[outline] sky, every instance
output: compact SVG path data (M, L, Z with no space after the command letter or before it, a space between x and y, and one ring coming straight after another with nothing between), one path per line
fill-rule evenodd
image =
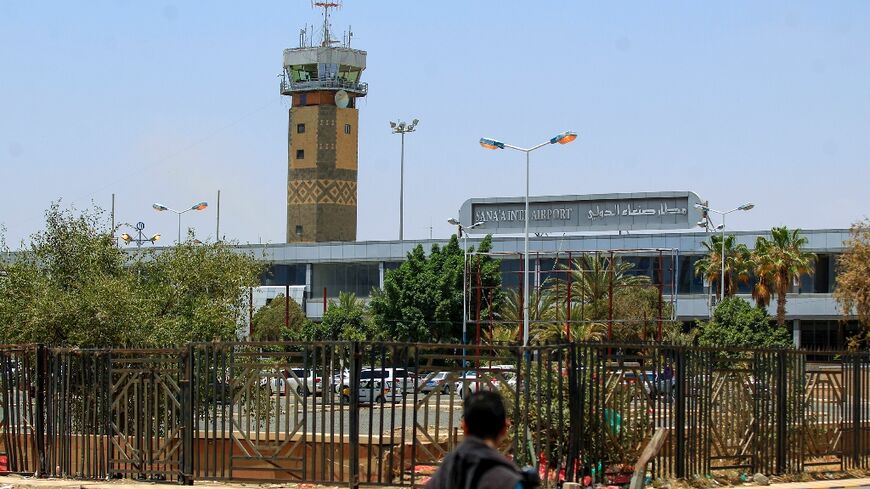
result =
M455 230L447 222L467 198L524 194L524 155L509 151L484 151L476 142L483 135L528 147L568 129L580 134L574 144L547 146L532 154L531 194L546 195L691 189L720 210L753 201L755 209L729 218L729 229L761 230L780 225L804 228L842 228L870 214L870 2L731 1L711 2L450 1L441 2L348 0L331 19L336 36L352 26L354 47L369 52L363 80L369 82L369 94L360 104L358 240L397 239L398 231L400 140L389 129L390 120L421 120L405 144L405 239L444 238ZM300 27L322 22L308 0L258 1L75 1L0 0L0 218L10 248L43 227L43 211L59 198L64 206L110 208L114 192L118 223L145 222L147 232L175 239L176 216L151 210L154 201L179 209L205 199L212 205L205 211L185 214L183 223L203 239L215 238L215 194L221 190L221 236L244 243L285 241L288 101L278 90L283 48L297 47Z

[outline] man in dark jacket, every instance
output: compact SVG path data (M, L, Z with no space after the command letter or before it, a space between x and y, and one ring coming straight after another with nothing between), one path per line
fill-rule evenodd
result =
M465 435L464 441L452 452L447 455L438 470L426 485L426 489L508 489L523 488L522 477L517 467L496 450L496 446L509 430L503 398L496 392L481 391L472 394L465 400L461 425Z

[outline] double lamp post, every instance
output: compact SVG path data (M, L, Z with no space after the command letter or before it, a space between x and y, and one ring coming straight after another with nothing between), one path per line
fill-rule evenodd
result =
M725 239L725 216L736 211L748 211L755 207L753 203L746 203L736 208L726 211L715 210L704 204L697 203L693 206L707 213L715 213L720 215L722 219L722 223L714 229L721 230L722 234L721 239L721 251L720 292L720 300L725 298L725 260L726 254ZM707 228L709 224L709 217L697 223L698 226Z
M511 145L491 138L481 138L479 142L483 148L492 150L511 149L522 152L526 154L526 182L524 221L524 243L523 294L523 346L528 346L529 340L529 324L530 320L529 293L529 223L530 219L529 206L530 153L545 146L553 144L567 144L575 140L578 135L574 132L569 131L557 135L546 141L528 148ZM478 225L483 223L476 223L471 226L466 227L466 230ZM463 329L465 331L465 314L464 312ZM466 336L463 332L463 342Z
M186 209L179 211L159 203L154 203L152 206L157 212L168 211L175 213L178 217L178 233L177 244L181 244L181 216L186 213L192 211L201 211L207 208L208 206L207 202L203 201L204 202L199 202Z

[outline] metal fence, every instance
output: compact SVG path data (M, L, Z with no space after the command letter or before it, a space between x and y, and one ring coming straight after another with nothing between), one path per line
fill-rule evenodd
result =
M499 390L504 396L513 423L501 449L519 465L537 467L547 487L588 476L597 481L622 482L656 429L666 429L669 437L650 465L651 477L684 477L730 471L769 474L868 467L870 460L870 355L863 353L828 353L785 350L722 350L673 346L582 343L536 346L524 349L516 346L328 342L316 343L213 343L193 343L183 348L87 350L52 348L36 345L0 347L0 439L10 472L90 479L127 478L189 482L200 479L294 481L350 484L420 486L463 436L460 427L462 399L478 389Z

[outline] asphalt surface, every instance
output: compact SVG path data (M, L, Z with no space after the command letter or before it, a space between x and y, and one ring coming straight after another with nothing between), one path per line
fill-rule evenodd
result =
M350 405L331 403L319 396L309 396L303 400L295 397L271 396L269 408L264 405L233 405L231 414L229 405L218 405L207 413L200 413L197 417L200 436L210 433L222 434L234 430L263 436L267 433L325 433L339 436L350 432L351 414ZM461 415L461 400L455 396L440 396L434 395L426 399L418 398L419 408L415 410L413 401L361 404L358 414L360 436L376 436L402 430L406 439L413 437L415 419L418 431L425 428L430 436L446 436L452 429L458 429ZM394 437L402 437L401 433L393 433Z

